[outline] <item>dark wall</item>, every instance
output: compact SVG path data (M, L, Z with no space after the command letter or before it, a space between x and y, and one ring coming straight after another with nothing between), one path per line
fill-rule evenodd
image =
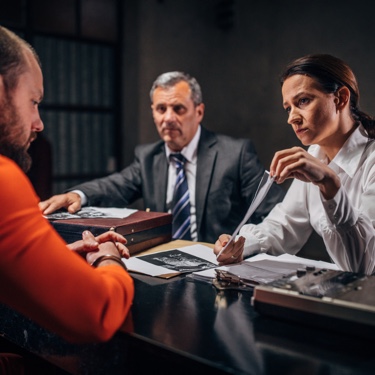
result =
M195 76L201 84L206 108L203 124L210 129L235 136L253 138L261 159L267 168L276 150L299 144L286 120L286 116L283 111L278 76L285 64L294 58L310 53L328 53L336 55L349 63L355 72L360 83L362 109L375 114L375 89L373 85L375 74L374 22L371 1L360 1L344 0L339 1L319 0L310 1L284 0L235 0L231 1L215 0L127 0L124 6L124 75L123 86L125 95L123 104L124 126L124 164L131 162L134 144L149 142L158 139L152 120L148 93L154 79L162 72L173 70L183 70ZM226 15L217 18L224 4L229 4Z

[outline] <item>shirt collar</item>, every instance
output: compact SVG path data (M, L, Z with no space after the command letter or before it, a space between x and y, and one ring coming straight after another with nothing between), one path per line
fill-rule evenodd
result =
M188 162L195 164L197 161L197 155L198 143L200 138L201 130L201 126L199 125L197 130L194 136L188 145L183 148L180 153L186 158ZM169 160L169 155L174 152L165 144L166 155L168 160Z
M361 124L360 124L350 136L339 151L332 161L328 164L336 173L341 169L348 175L352 178L360 166L359 164L364 150L368 141L368 137L365 130ZM327 157L318 145L312 145L309 149L309 153L316 157L323 162L327 164Z

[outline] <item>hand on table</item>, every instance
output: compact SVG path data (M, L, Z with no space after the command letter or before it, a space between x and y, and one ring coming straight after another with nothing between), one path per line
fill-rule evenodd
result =
M61 208L66 208L69 213L73 214L81 209L81 198L78 193L68 192L68 193L56 195L46 200L39 203L39 207L43 214L43 215L47 215L52 213L56 211Z
M110 253L117 256L123 257L128 259L130 256L129 251L125 245L128 241L121 235L113 231L108 231L99 235L95 237L90 231L84 231L82 234L82 240L77 241L73 243L67 245L70 250L75 251L79 253L85 253L98 252L100 249L100 245L106 243L112 243L114 246Z

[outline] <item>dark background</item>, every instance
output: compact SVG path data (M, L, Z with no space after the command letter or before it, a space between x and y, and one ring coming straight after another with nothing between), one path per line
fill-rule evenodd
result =
M130 150L133 143L149 142L158 138L153 128L148 93L155 76L163 72L173 70L187 71L196 77L201 84L206 105L206 114L202 124L213 130L235 136L253 138L260 156L267 168L275 150L299 144L288 124L283 110L278 77L285 64L293 59L309 53L327 53L335 55L348 62L356 74L360 84L362 109L375 114L375 89L373 83L375 78L374 15L371 1L329 0L300 1L294 0L235 0L231 1L209 0L165 0L161 1L143 0L128 2L124 17L124 75L123 86L126 94L123 99L124 133L124 143ZM126 150L124 161L129 161ZM131 137L126 130L132 128Z

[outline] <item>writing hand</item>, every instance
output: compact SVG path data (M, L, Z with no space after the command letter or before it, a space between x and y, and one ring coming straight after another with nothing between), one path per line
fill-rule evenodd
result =
M227 234L221 234L215 244L214 248L214 252L220 265L230 264L235 263L241 262L243 259L243 254L244 248L245 238L241 236L235 241L233 241L223 250L230 240L231 236Z

